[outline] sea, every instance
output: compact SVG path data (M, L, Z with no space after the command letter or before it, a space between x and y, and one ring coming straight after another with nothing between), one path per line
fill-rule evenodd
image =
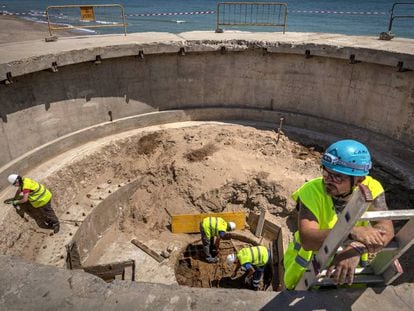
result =
M287 6L286 32L309 32L377 36L382 32L388 31L391 17L393 15L392 32L396 37L414 38L414 2L410 4L397 4L391 12L395 1L391 0L292 0L284 2ZM192 31L212 31L216 30L217 8L218 3L225 1L202 0L124 0L117 2L98 0L61 0L57 1L39 0L0 0L0 15L11 15L42 23L47 23L45 12L48 6L119 4L123 6L127 25L126 29L127 33L138 32L161 32L178 33ZM74 25L79 23L79 10L49 8L50 21L64 25ZM258 26L225 26L224 30L259 32L264 31L282 32L281 27ZM116 27L89 28L85 27L79 31L100 34L114 33L122 33L123 29ZM118 23L111 14L114 7L104 8L105 12L99 17L98 24L104 26ZM272 2L267 0L254 1L250 0L249 2ZM248 2L244 0L239 0L237 2Z

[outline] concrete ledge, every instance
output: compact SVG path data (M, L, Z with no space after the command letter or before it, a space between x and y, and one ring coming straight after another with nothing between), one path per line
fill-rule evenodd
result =
M229 51L243 51L248 49L263 48L272 53L284 53L305 55L305 51L309 50L311 56L321 56L349 60L351 55L355 55L355 60L396 67L399 62L403 62L405 68L414 70L414 40L406 39L394 39L390 41L380 41L377 37L355 36L350 36L335 34L303 33L288 33L284 35L279 33L266 33L228 32L221 34L210 32L195 31L176 35L167 33L133 33L126 36L116 35L105 35L89 37L79 37L61 38L56 42L45 42L41 40L7 44L0 44L0 81L5 80L9 71L13 77L50 69L55 62L58 67L95 61L97 54L103 59L115 58L138 55L139 51L149 54L178 53L182 47L187 52L202 52L221 51L222 47Z
M245 290L221 289L191 288L178 286L124 281L115 281L109 284L92 275L79 271L73 271L34 264L15 257L0 255L0 301L3 309L8 310L160 310L233 310L237 311L266 310L358 310L412 310L414 299L412 295L414 284L406 284L394 287L366 289L342 289L318 292L257 292Z
M276 128L280 118L285 117L285 132L300 141L307 140L313 141L325 146L334 140L343 137L348 137L358 139L370 146L374 158L397 176L401 176L407 188L414 189L414 166L412 162L414 155L412 150L388 138L365 129L314 116L297 113L259 109L235 108L207 108L165 111L148 113L115 120L111 122L106 122L66 135L37 148L29 152L0 168L0 189L7 187L7 176L14 172L25 174L28 170L61 153L96 139L138 128L143 128L148 126L187 121L221 121L246 124L258 127L271 128Z

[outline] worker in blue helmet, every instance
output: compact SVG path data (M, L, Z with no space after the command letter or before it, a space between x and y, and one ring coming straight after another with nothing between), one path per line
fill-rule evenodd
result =
M296 202L299 213L298 222L298 229L284 256L285 273L284 278L286 289L294 289L315 254L320 248L337 221L337 216L342 212L358 184L363 184L369 188L374 199L368 210L382 211L388 209L386 202L383 188L380 182L368 175L372 166L371 155L366 146L356 140L341 140L334 143L327 148L321 159L322 176L308 181L293 193L292 197ZM391 220L381 220L374 222L358 221L352 230L343 250L336 255L327 271L327 277L332 276L335 283L340 284L352 284L356 267L366 265L368 260L368 254L376 252L390 242L394 235L394 228Z

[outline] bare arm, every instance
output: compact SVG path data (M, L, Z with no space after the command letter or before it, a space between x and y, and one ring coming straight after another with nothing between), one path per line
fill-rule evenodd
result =
M237 261L235 270L234 271L231 277L234 278L237 274L237 273L241 266L239 261Z
M247 277L248 278L252 277L253 273L254 275L255 269L252 267L250 267L247 272L246 278Z
M384 240L384 245L387 245L393 238L395 233L393 224L391 220L379 220L381 221L372 222L372 226L375 228L385 231L384 236L383 234ZM381 195L376 198L373 205L370 209L370 210L375 211L384 211L388 210L388 206L387 206L384 193L381 194Z
M361 242L366 245L370 253L377 252L390 242L394 236L394 230L393 225L391 220L379 220L381 221L372 222L372 227L354 227L351 233L351 238L357 241ZM385 199L385 195L381 193L381 195L377 197L372 205L369 210L372 211L381 211L388 210Z
M325 229L319 229L319 224L316 218L310 210L299 200L299 218L298 223L299 231L302 247L306 250L310 250L315 251L319 250L330 231L331 230Z
M25 193L21 199L17 200L15 200L15 203L20 204L27 202L28 200L29 193ZM18 191L19 193L21 192L19 191Z

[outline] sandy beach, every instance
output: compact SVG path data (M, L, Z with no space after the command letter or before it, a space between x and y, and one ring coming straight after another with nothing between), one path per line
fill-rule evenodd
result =
M41 39L42 40L49 36L48 25L46 24L37 23L13 16L0 15L0 29L3 29L0 32L0 44L7 43ZM68 36L74 34L67 31L60 31L57 36Z

